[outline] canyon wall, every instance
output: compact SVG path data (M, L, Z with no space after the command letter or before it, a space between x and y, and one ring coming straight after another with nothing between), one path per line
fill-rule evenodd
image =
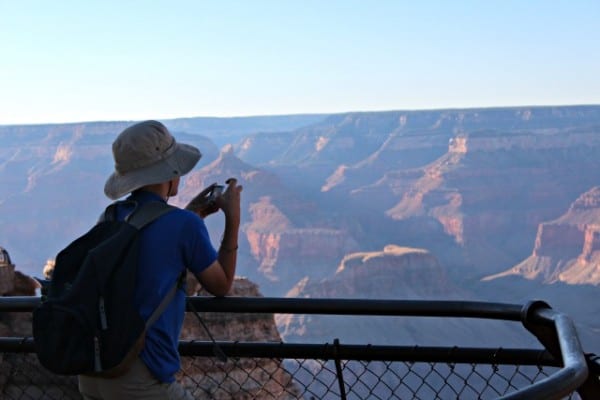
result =
M565 214L553 221L540 223L531 255L514 267L502 273L483 278L489 280L512 275L522 276L528 279L538 279L546 283L564 282L570 284L583 284L600 285L600 187L594 187L579 197L569 208Z

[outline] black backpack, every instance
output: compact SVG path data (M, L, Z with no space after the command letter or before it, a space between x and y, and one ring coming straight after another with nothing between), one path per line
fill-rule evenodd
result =
M64 375L83 374L108 377L114 377L126 372L132 362L143 348L146 330L160 315L174 296L185 275L174 285L148 320L144 321L134 305L134 298L139 248L139 232L143 227L174 208L162 202L150 202L135 208L124 221L116 221L116 203L111 204L106 210L100 222L85 234L74 241L57 255L53 275L41 304L33 313L33 331L36 353L41 364L54 373Z

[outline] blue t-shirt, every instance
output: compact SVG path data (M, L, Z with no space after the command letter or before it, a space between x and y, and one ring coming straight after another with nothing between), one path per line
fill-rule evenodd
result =
M160 217L145 227L141 233L139 262L136 287L135 301L143 318L147 320L186 268L196 275L211 265L217 258L217 253L212 244L204 221L195 213L182 209L176 209ZM185 292L183 288L179 288L174 298L146 334L145 345L140 357L155 377L162 382L171 382L175 380L174 374L180 369L180 360L178 350L178 343L185 311ZM127 198L141 204L150 201L165 201L159 196L151 192L137 191ZM117 218L122 220L132 211L132 207L123 205L118 208Z

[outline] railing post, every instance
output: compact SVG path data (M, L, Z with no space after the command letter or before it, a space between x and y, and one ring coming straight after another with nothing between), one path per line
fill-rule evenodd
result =
M587 361L583 355L575 328L571 320L565 315L554 312L548 304L542 301L531 301L523 306L522 313L522 322L525 328L535 335L544 347L558 360L562 360L563 368L556 376L561 375L562 380L570 380L578 392L583 389L580 394L584 400L589 400L597 398L598 390L598 382L591 379L588 370ZM551 386L545 384L546 379L518 392L513 398L519 398L523 395L528 399L532 393L547 393ZM555 390L554 394L559 398L560 390ZM594 393L593 397L588 397L590 393ZM569 394L565 391L564 395Z
M535 336L544 347L558 360L562 359L557 333L555 327L550 325L545 326L543 325L533 323L533 315L535 311L542 309L546 309L550 310L551 308L545 301L535 300L525 304L522 309L522 316L521 320L524 327Z
M334 341L333 354L334 352L334 360L336 368L337 375L340 392L341 399L346 400L345 386L344 382L343 373L339 356L339 347L340 343L338 338L335 338Z
M577 390L578 394L581 396L582 400L590 400L597 399L600 392L600 358L594 354L586 354L585 358L589 370L589 374L586 380Z

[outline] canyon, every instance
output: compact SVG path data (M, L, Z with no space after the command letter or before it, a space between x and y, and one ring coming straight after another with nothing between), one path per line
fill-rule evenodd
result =
M539 297L574 318L586 350L600 349L597 301L600 292L599 247L600 106L563 106L349 113L281 118L269 124L268 120L189 119L163 121L180 141L197 145L204 154L197 168L185 178L173 204L183 206L205 186L235 176L244 187L238 274L257 284L264 296L281 296L442 299L468 299L521 303ZM87 230L108 203L101 190L113 167L110 144L127 122L97 122L91 123L36 126L0 126L0 235L0 245L9 251L18 269L31 276L40 276L43 265L73 238ZM277 319L283 339L331 338L328 322ZM427 331L427 345L437 345L439 326L416 325L411 329L385 322L379 331L408 331L405 341L418 340L417 332ZM463 328L457 322L449 338L473 337L486 330L482 325ZM205 221L215 245L222 234L222 215L209 216ZM516 345L528 341L509 329L499 328L494 337ZM368 337L362 321L351 341Z

